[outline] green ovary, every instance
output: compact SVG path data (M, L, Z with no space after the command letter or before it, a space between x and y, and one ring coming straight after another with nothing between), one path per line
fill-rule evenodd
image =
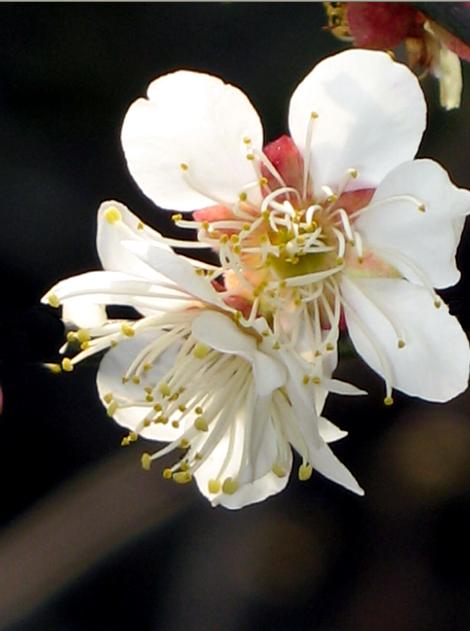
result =
M285 257L277 257L273 255L268 256L268 263L277 273L282 278L286 278L308 274L326 270L335 264L331 262L331 253L319 253L317 254L307 254L298 256L298 262L294 263L287 261Z

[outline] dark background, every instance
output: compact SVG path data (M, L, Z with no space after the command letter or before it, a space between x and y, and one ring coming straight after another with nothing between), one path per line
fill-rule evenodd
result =
M322 30L325 20L321 3L148 3L100 4L0 4L0 257L1 283L0 364L5 406L0 419L0 629L11 631L243 630L346 631L464 631L470 629L470 427L468 394L446 405L431 405L398 395L392 410L382 406L382 384L358 359L345 360L338 374L371 391L367 399L330 398L327 414L352 434L334 448L367 490L361 499L318 477L303 485L293 477L285 492L259 505L236 512L211 508L193 487L177 488L161 480L157 470L143 473L138 465L142 445L120 450L122 431L107 418L98 401L94 384L95 365L82 366L71 375L51 375L40 362L56 360L64 331L54 310L39 305L40 297L60 278L100 267L94 247L96 210L103 199L121 199L147 222L169 234L171 221L142 195L127 172L119 141L121 122L128 107L156 76L181 67L211 72L244 89L264 120L266 140L285 132L289 97L296 84L321 58L346 46ZM470 187L470 91L465 92L461 110L447 113L437 106L437 83L429 78L424 83L429 109L429 125L419 155L432 157L446 166L457 185ZM458 254L464 280L445 295L468 330L470 269L468 231Z

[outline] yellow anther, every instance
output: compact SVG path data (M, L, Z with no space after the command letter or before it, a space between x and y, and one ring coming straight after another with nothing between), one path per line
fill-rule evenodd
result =
M193 356L199 359L203 359L207 356L211 349L207 346L201 343L196 343L194 347L192 352Z
M294 304L295 306L299 306L303 303L302 302L301 298L297 296L294 300Z
M197 417L194 423L194 427L198 430L200 431L207 432L209 428L208 425L207 421L202 417Z
M118 408L118 404L114 401L112 401L108 406L106 412L109 417L113 417L116 412Z
M116 347L118 343L117 340L113 339L111 339L110 342L110 346L111 348L115 348Z
M262 234L264 235L261 235L259 240L261 244L263 244L267 243L268 239L268 236L266 234Z
M180 169L183 171L187 171L189 169L189 165L186 163L180 163Z
M167 397L171 395L171 391L169 386L166 382L162 382L159 386L159 391L163 397Z
M247 160L253 161L255 158L254 154L252 153L248 153L246 156Z
M251 144L252 141L250 137L246 136L243 139L243 143L248 145Z
M335 262L337 266L338 265L342 265L344 262L344 258L340 257L337 257Z
M205 270L201 268L197 268L196 270L195 268L195 273L199 276L204 276L206 275L206 271Z
M312 378L312 383L316 385L318 385L322 382L321 381L320 377L316 376Z
M298 473L298 479L301 481L306 481L311 478L313 470L311 464L303 464L299 466Z
M56 374L58 374L62 372L62 369L60 365L55 363L47 363L43 365L53 373Z
M215 494L221 491L221 485L219 480L214 479L210 479L208 482L208 492L212 494Z
M270 331L268 330L263 330L261 334L262 334L263 337L269 337L270 335Z
M209 229L210 225L208 221L203 221L201 224L201 228L206 231Z
M387 406L389 406L393 405L394 401L392 397L390 396L388 396L384 398L384 404Z
M181 221L183 217L182 214L178 213L171 215L171 217L172 221L176 223L176 222Z
M246 231L250 230L250 224L248 223L244 223L242 227L243 232L244 231Z
M358 173L357 169L353 168L349 168L351 169L348 169L348 172L351 177L355 179L356 178L358 177Z
M314 354L315 357L319 357L323 354L318 350L316 350Z
M120 221L122 217L120 211L115 207L109 207L104 213L104 217L107 222L112 225L115 224Z
M238 490L239 486L238 482L230 477L227 477L223 483L222 486L222 491L227 494L230 495L234 494L237 490Z
M238 244L237 244L233 246L233 253L239 255L241 252L241 246Z
M203 458L202 454L199 452L195 452L194 457L195 460L202 460Z
M273 473L278 477L281 478L285 477L287 474L286 470L284 468L277 464L274 464L272 468Z
M404 340L400 339L398 341L398 348L401 349L405 347L405 345L406 345Z
M318 112L312 111L310 115L310 118L313 120L318 118L319 116Z
M110 404L113 400L113 394L110 392L103 396L103 399L105 403Z
M303 384L306 385L308 384L310 379L308 375L304 375L303 378Z
M131 379L132 383L136 384L134 385L139 385L141 382L141 378L137 375L133 375Z
M279 342L277 341L275 341L272 347L273 350L280 350L281 347Z
M87 341L80 343L80 348L81 350L85 350L89 348L90 347L90 343Z
M88 331L84 329L80 329L76 332L76 336L79 342L81 342L81 343L90 341L90 335Z
M233 244L237 244L239 242L239 238L238 234L233 234L230 236L230 240Z
M261 186L266 186L268 183L268 179L265 177L261 177L259 180L260 187Z
M153 407L153 410L156 412L161 412L162 410L162 405L160 403L156 403Z
M279 288L282 289L286 288L287 284L285 280L282 280L279 284Z
M247 193L245 192L241 192L239 195L239 200L243 202L247 200Z
M162 415L160 415L153 420L153 423L158 424L164 424L164 425L168 423L168 418Z
M426 207L424 203L422 203L418 205L418 210L423 213L426 212Z
M144 223L141 221L140 220L137 224L137 230L143 230L145 226L144 227Z
M179 411L184 412L185 412L187 408L186 409L186 405L182 404L181 403L178 407Z
M186 462L182 462L180 465L180 470L183 471L188 471L190 468L188 463Z
M58 308L60 305L60 301L56 294L52 293L50 293L47 298L48 303L51 307Z
M223 234L220 238L219 240L221 244L226 244L229 240L229 236L227 234Z
M335 347L332 343L327 343L325 348L326 348L327 351L332 351L336 348Z
M133 327L127 323L123 323L121 326L121 332L124 336L131 337L135 335L135 332Z
M442 303L440 300L435 300L434 303L434 307L438 309L439 308L441 307Z
M190 442L185 438L182 438L179 443L179 447L182 449L186 449L190 446Z
M143 453L141 457L141 465L143 469L147 471L150 470L152 459L150 454L148 453Z
M124 375L121 379L123 385L124 383L124 385L128 383L129 379L125 376Z
M154 398L152 394L146 394L145 400L150 403L154 401Z
M165 468L162 473L163 478L168 480L172 479L173 475L173 473L170 468Z
M200 406L196 406L196 409L195 407L194 412L198 415L202 415L203 413L203 408Z
M143 427L145 428L149 427L152 423L151 419L146 418L143 422Z
M178 392L174 392L169 398L169 401L175 401L179 398L179 394Z
M338 200L338 196L335 194L331 194L333 195L328 196L326 200L327 203L330 204L331 204L337 201Z
M261 214L261 216L265 221L269 221L270 215L270 211L266 209Z
M147 386L145 387L144 388L144 392L146 392L148 394L152 394L153 392L153 388L151 386Z
M178 420L173 420L171 423L172 427L176 429L178 429L180 425L180 424Z
M151 370L153 366L149 363L144 363L143 368L144 372L147 372Z
M173 474L173 479L176 483L181 484L186 484L192 481L192 475L190 471L179 471Z
M62 369L62 370L66 372L70 372L73 371L74 367L71 360L68 358L64 358L61 363Z
M76 341L77 337L76 338L76 333L73 331L69 331L66 336L67 342L72 343Z

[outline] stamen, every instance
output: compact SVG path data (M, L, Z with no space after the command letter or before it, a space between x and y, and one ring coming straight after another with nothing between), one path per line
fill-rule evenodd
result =
M425 212L426 207L423 201L413 196L409 195L395 195L397 196L392 196L373 202L362 208L350 214L350 220L355 219L366 212L372 211L386 204L397 202L407 202L416 206L417 210L421 212Z
M260 151L255 149L254 153L258 159L269 172L278 182L280 186L285 188L287 187L286 183L279 172L272 163L269 159L264 153Z
M311 148L313 132L313 123L316 118L318 118L318 114L315 112L311 112L307 126L306 138L305 142L304 153L304 169L303 176L302 197L305 201L307 199L307 195L308 183L310 174L309 172L310 168L311 154Z
M183 179L189 188L198 193L202 196L208 198L216 203L226 207L230 207L230 203L226 200L221 199L209 191L204 190L203 187L198 184L193 175L191 175L191 171L187 163L181 163L180 168Z
M341 295L341 302L348 310L350 315L354 320L371 345L375 352L382 368L383 376L385 382L386 396L384 400L389 400L393 401L392 396L392 370L387 358L380 346L380 344L373 335L371 335L369 330L364 326L361 320L349 303Z

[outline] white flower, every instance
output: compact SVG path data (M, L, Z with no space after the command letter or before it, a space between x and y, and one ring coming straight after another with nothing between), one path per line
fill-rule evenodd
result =
M195 212L192 221L175 216L176 225L198 229L198 239L218 251L225 280L227 304L232 293L251 304L248 322L264 316L283 347L294 348L307 362L336 352L341 313L357 351L386 381L385 403L392 403L392 388L433 401L446 401L467 388L469 368L469 347L466 335L434 291L458 282L455 254L470 202L470 193L455 187L439 164L429 160L413 160L425 127L425 102L415 75L380 51L350 50L323 60L297 87L290 102L289 125L292 138L283 138L263 149L263 132L257 113L240 90L208 75L183 70L157 79L148 87L147 99L139 99L130 108L123 124L122 141L129 168L143 192L161 207Z
M142 465L148 469L152 461L176 449L183 449L182 457L171 467L164 469L163 476L183 484L195 478L201 491L213 503L235 508L259 501L285 488L292 465L292 446L303 459L298 472L300 480L309 479L313 469L360 495L363 491L349 472L336 458L327 444L346 434L320 415L328 389L347 394L361 394L357 389L332 379L321 361L307 362L287 348L281 348L265 318L243 319L237 310L224 302L224 292L216 290L211 278L219 269L175 254L169 245L182 245L178 241L167 239L145 225L119 202L107 202L99 209L97 244L98 252L105 271L90 272L61 281L42 300L54 306L63 305L63 319L84 328L69 332L68 341L81 346L79 354L62 360L62 368L69 372L80 361L100 351L107 351L100 365L97 378L98 391L109 415L131 432L122 440L125 446L140 437L169 443L154 454L143 454ZM135 308L143 317L134 321L107 318L106 305L122 305Z

